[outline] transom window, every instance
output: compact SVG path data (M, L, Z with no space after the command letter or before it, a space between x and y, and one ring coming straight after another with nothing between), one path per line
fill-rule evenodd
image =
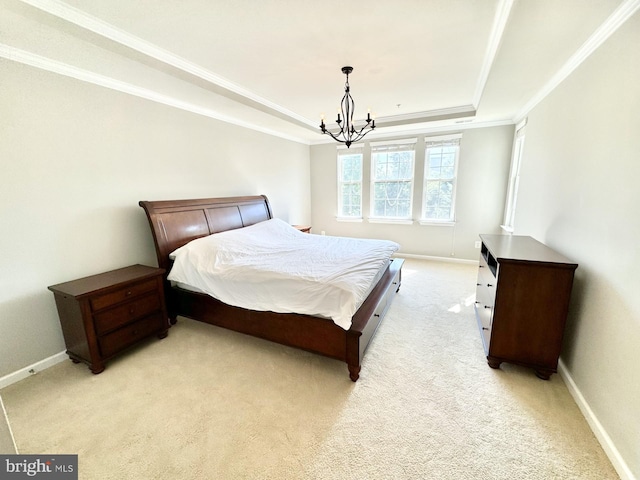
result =
M455 202L456 180L461 134L457 134L444 137L426 137L425 142L425 164L424 177L422 221L433 222L453 222L455 218Z
M371 155L371 217L389 219L411 219L412 212L413 181L416 139L407 141L380 143L372 144Z

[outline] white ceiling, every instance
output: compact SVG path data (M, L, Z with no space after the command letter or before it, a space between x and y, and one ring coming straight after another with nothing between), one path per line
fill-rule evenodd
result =
M615 17L625 8L637 7L638 0L225 0L65 0L1 0L13 14L29 18L41 33L46 28L59 30L127 60L179 80L180 89L164 87L165 80L146 73L144 88L203 109L215 116L307 143L326 141L317 128L321 114L332 120L344 91L343 65L355 67L350 79L351 92L356 103L356 119L365 118L368 107L376 115L377 133L436 129L465 121L467 126L513 122L584 56L597 37L616 29ZM47 56L111 78L127 82L127 75L116 68L114 62L94 62L69 53L68 43L43 33L50 44L59 42L58 54L47 52ZM17 48L36 45L37 39L24 40L26 28L5 28L6 38ZM38 54L46 50L43 42Z

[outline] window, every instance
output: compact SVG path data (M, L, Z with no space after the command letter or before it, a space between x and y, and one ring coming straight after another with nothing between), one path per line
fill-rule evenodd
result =
M361 149L339 149L338 154L338 216L345 218L362 218L362 186L363 164L363 157Z
M416 138L397 142L389 142L372 144L371 157L371 218L382 219L410 220L412 216L413 178L414 172L415 146Z
M509 232L513 232L516 203L519 184L520 168L522 156L525 137L525 131L527 119L525 119L517 125L511 164L508 189L505 207L505 213L503 229Z
M457 169L461 134L456 134L443 137L425 137L425 158L422 221L429 222L453 222L455 218L455 198Z

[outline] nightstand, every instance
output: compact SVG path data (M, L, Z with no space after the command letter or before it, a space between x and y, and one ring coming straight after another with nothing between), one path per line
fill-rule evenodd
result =
M85 362L94 374L101 373L105 367L105 362L122 351L143 339L153 335L163 338L167 336L169 326L164 297L163 282L164 269L138 265L127 267L47 287L53 292L66 345L66 352L74 363Z
M291 225L295 228L304 233L311 233L311 226L305 225Z

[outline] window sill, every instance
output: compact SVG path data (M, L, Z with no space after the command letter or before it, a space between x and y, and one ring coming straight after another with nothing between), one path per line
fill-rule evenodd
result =
M404 219L382 218L371 218L372 217L368 218L368 223L373 223L396 224L411 225L415 222L411 219Z
M341 217L339 216L335 219L339 222L343 222L362 223L363 221L364 220L360 217Z
M455 226L456 221L443 221L425 220L421 220L420 219L419 224L425 226Z
M514 228L511 226L504 225L500 225L501 229L502 229L506 232L512 234L514 232Z

